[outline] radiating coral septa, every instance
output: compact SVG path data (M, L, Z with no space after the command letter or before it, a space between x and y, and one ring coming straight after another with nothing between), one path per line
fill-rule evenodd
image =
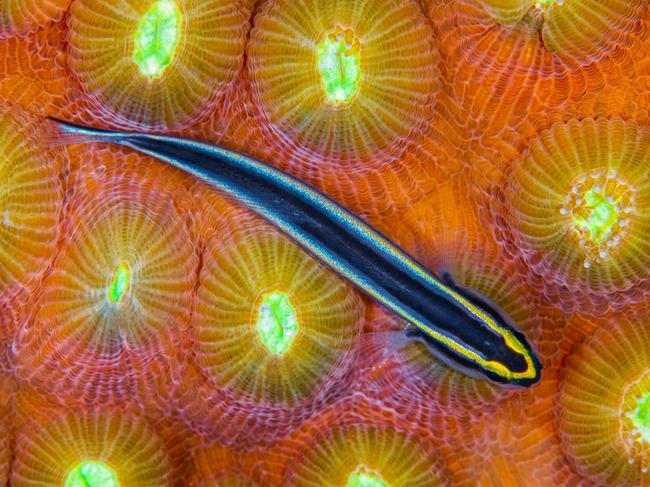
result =
M73 2L68 20L69 36L69 61L72 71L83 87L87 101L92 104L91 115L99 116L111 125L148 130L179 130L187 127L211 110L217 97L232 81L242 65L245 37L248 27L249 3L232 0L157 0L153 2L140 2L132 0L120 0L116 3L103 0L81 0Z
M192 403L188 410L188 420L196 429L216 436L223 444L249 447L256 444L266 444L291 430L326 404L351 390L352 361L363 318L363 302L354 290L275 229L248 211L224 200L199 186L197 194L203 194L202 217L197 222L197 234L201 235L202 265L192 321L192 343L193 363L187 366L188 388L180 393ZM229 417L233 425L245 423L247 428L216 428L217 417ZM211 404L209 415L201 414L201 400ZM200 392L192 392L190 384Z
M424 157L417 150L432 122L434 104L439 91L438 51L435 40L415 1L364 0L360 2L302 0L298 2L272 1L263 3L257 14L248 49L248 74L254 111L259 115L252 130L260 131L262 142L251 140L249 150L344 202L352 201L358 211L374 207L387 208L395 200L402 201L431 181L432 177L422 165ZM243 124L250 126L252 122L247 119Z
M645 6L643 0L617 0L605 3L592 0L482 0L484 7L494 17L495 21L505 26L533 21L542 36L544 45L550 51L557 54L567 63L582 66L611 57L628 64L631 57L629 52L633 47L635 40L642 35L640 20L643 16Z
M538 8L544 12L544 23L542 29L543 40L546 47L567 61L582 65L600 61L610 56L620 59L629 58L631 49L636 38L640 35L641 19L646 6L642 0L617 0L609 2L600 2L595 0L561 1L540 0Z
M202 447L195 451L193 460L194 466L189 483L189 487L262 487L266 485L276 485L267 476L263 470L255 465L259 462L256 450L248 451L229 449L215 444Z
M63 201L61 177L65 163L62 154L46 145L39 118L32 115L15 106L2 105L0 111L0 300L12 299L21 290L31 291L50 263L55 251L55 246L60 233L59 222Z
M227 98L233 102L224 112L213 112L213 118L207 119L198 127L200 138L213 140L230 149L242 152L281 169L316 188L352 211L368 219L391 215L398 209L407 207L431 192L447 174L448 152L454 149L449 140L453 136L443 132L443 128L454 128L441 116L436 118L440 126L429 125L420 136L408 141L406 151L397 160L390 156L383 159L379 158L354 170L347 170L337 163L333 166L321 154L309 155L302 151L295 153L269 139L268 125L260 105L253 101L248 73L243 72ZM377 167L377 163L382 161L387 162Z
M507 25L515 23L520 21L532 6L534 6L538 0L482 0L485 7L495 18L500 24ZM546 0L541 1L546 2Z
M48 28L39 30L25 37L13 37L0 41L0 98L3 102L20 106L31 112L40 114L53 113L66 105L65 96L73 86L69 72L62 61L61 51L63 47L64 33L60 22Z
M172 179L159 182L151 175L161 176L161 169L156 170L141 155L133 160L126 156L85 146L85 150L75 156L110 164L98 173L77 173L72 177L64 225L65 235L52 268L34 299L33 314L19 331L13 348L18 366L18 374L58 402L107 403L118 401L160 404L169 393L170 367L178 363L188 319L186 310L194 289L198 259L192 246L189 230L174 204L174 192L183 193L183 187Z
M0 39L16 35L24 35L41 27L45 27L49 24L58 20L63 16L71 1L72 0L4 0L0 6Z
M504 244L510 240L526 259L532 272L545 277L541 281L545 287L561 286L572 290L565 300L586 303L582 311L604 313L608 308L599 306L605 293L611 307L619 307L621 303L639 300L645 293L643 283L649 278L643 263L650 258L646 235L650 230L650 221L640 209L648 195L647 172L650 147L650 134L644 126L617 118L597 118L558 123L531 140L529 149L514 162L509 183L505 190L506 206L500 210L502 220L507 227Z
M544 47L539 30L543 19L531 10L515 23L496 26L494 21L477 2L461 2L445 4L432 3L430 13L436 24L441 38L441 50L448 66L446 77L454 101L461 104L456 123L474 131L481 143L487 135L495 134L501 140L504 132L536 117L548 117L555 111L565 112L567 104L576 100L584 93L582 74L569 69L566 64Z
M98 409L65 412L54 409L48 415L38 414L31 417L17 435L11 475L11 484L20 487L37 484L76 487L95 485L115 487L124 486L162 487L171 485L173 481L172 467L169 455L161 438L145 419L119 409Z
M568 360L561 385L557 411L561 436L565 450L577 467L579 472L593 480L613 485L650 485L650 439L648 417L650 390L650 374L647 367L650 354L648 337L650 333L647 311L644 306L643 311L622 316L615 315L605 319L605 326L599 329L578 346Z
M284 442L279 442L276 448L285 455L284 481L297 487L310 485L355 487L418 486L450 485L450 474L441 451L428 434L417 434L398 425L398 421L390 422L390 414L371 404L361 395L354 399L355 407L349 399L330 406L320 417L312 419L290 435Z
M290 406L299 404L320 389L333 370L343 373L349 360L358 331L361 308L361 301L350 288L283 236L244 210L240 210L207 245L201 276L194 325L196 329L196 352L201 367L216 387L224 387L257 401Z

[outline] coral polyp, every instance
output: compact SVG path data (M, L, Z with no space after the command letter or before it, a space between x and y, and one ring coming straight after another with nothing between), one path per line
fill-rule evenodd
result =
M638 20L647 6L643 0L619 0L604 2L596 0L567 0L561 1L533 0L537 9L541 10L544 16L544 23L542 29L542 38L548 49L569 61L581 64L593 62L608 56L631 55L630 50L635 37L642 35L641 25Z
M44 133L39 127L37 118L29 115L16 107L0 106L0 297L9 298L18 290L30 284L44 272L52 257L59 232L59 220L63 199L60 176L63 166L61 158L43 142Z
M194 274L198 260L189 242L189 233L173 205L133 176L123 179L109 174L105 185L92 180L78 187L74 198L70 199L67 220L70 228L51 273L43 282L42 296L37 303L38 311L32 323L21 330L16 352L23 374L41 388L70 399L71 394L77 400L90 401L109 398L138 399L136 390L147 389L155 395L154 384L165 375L152 372L175 358L181 331L188 321L183 306L190 298L193 286L188 277ZM146 180L146 168L135 172ZM59 367L49 368L50 360L57 360ZM115 164L126 164L126 160L116 157Z
M263 2L256 16L247 49L253 101L260 114L259 127L264 137L262 147L274 163L345 200L357 191L364 200L372 200L375 194L384 191L381 185L382 174L391 179L398 168L391 163L408 151L410 142L426 133L433 117L433 108L440 84L438 67L439 57L435 39L414 0L401 0L394 2L383 0L325 0L277 1ZM415 157L398 169L413 178L415 185L425 185L428 176L414 176L422 161ZM386 193L387 201L376 203L386 205L395 196Z
M650 422L648 418L648 408L650 404L650 346L650 322L647 315L634 315L612 319L607 328L601 329L578 346L569 358L561 385L557 413L560 423L560 432L564 447L581 473L591 479L613 485L650 485Z
M195 349L201 368L217 388L225 388L256 401L293 406L310 397L325 385L334 381L332 374L339 377L348 369L358 333L363 306L357 294L346 284L273 228L240 209L239 214L208 242L203 261L197 298L197 306L193 323L196 330Z
M514 230L514 239L534 272L546 275L546 285L566 286L573 293L596 300L598 295L641 291L648 278L647 267L650 256L647 244L650 227L649 215L642 208L650 193L648 182L648 161L650 157L650 132L644 127L617 118L605 119L601 118L557 124L534 139L521 159L514 162L506 197ZM626 294L619 296L625 301Z
M300 459L290 465L286 477L288 484L298 487L316 485L327 487L405 487L446 485L446 473L435 453L427 444L408 432L362 424L338 425L334 423L326 430L315 433L308 443L310 446L301 455Z
M185 127L207 112L216 96L230 83L241 66L248 16L248 8L234 0L157 0L148 2L121 0L116 3L103 0L80 0L73 3L69 20L69 64L97 112L108 122L118 125L151 129L176 129Z
M107 409L103 410L77 411L66 413L56 411L44 417L38 415L27 422L16 438L16 449L11 470L11 485L19 486L38 485L73 487L114 487L135 486L160 487L172 485L171 462L161 438L145 419L124 411Z
M35 30L61 18L70 4L71 0L4 0L0 5L0 39L12 36L17 34L22 35Z
M596 0L482 0L482 3L499 24L508 25L517 23L527 18L535 20L545 47L570 63L584 64L593 62L608 56L628 55L635 37L642 35L641 27L638 21L645 7L643 0L618 0L603 2Z
M277 145L290 152L284 155L314 164L308 157L314 155L319 165L340 164L345 167L362 167L381 155L385 158L394 158L404 146L406 138L422 131L431 115L431 94L437 87L436 49L429 30L419 14L415 2L407 1L364 0L360 3L344 0L306 0L298 2L267 1L256 17L248 49L254 94L268 120ZM381 18L376 18L377 12L382 12Z

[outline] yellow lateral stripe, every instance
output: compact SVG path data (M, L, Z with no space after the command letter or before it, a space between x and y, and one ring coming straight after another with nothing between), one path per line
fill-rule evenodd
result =
M380 239L371 234L369 236L411 270L460 303L470 312L503 338L510 349L522 355L527 365L527 369L522 372L513 372L501 363L484 359L458 342L451 339L437 332L405 313L400 313L403 317L437 340L444 343L458 353L500 376L509 379L517 379L534 378L537 374L532 358L524 346L509 330L498 325L491 317L453 290L436 280L409 259L404 258L401 251L384 239Z

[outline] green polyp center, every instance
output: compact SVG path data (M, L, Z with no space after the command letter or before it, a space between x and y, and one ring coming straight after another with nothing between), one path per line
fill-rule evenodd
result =
M565 218L574 237L584 256L583 266L588 270L593 264L605 262L625 244L627 235L634 224L636 216L636 188L623 179L614 170L595 170L590 174L581 175L575 180L560 210L560 214Z
M601 243L607 239L618 219L620 211L616 209L615 203L609 201L607 197L602 190L598 194L593 188L584 195L584 200L580 208L574 214L574 222L577 228L587 232L591 241L597 244Z
M110 467L102 462L96 461L83 461L74 467L68 474L63 487L121 487L116 472Z
M181 35L182 14L179 8L173 0L158 0L152 4L149 9L140 20L134 39L135 45L133 56L134 61L142 74L152 80L161 76L174 59Z
M111 301L118 305L121 299L128 290L130 285L130 272L128 264L125 262L121 262L114 272L113 277L108 290L108 296Z
M368 470L365 466L359 466L356 471L351 474L345 487L389 487L389 485L383 480L379 474Z
M317 66L326 100L329 104L339 107L348 105L359 92L361 78L360 49L359 41L350 29L337 28L334 32L330 33L317 47Z
M295 310L291 304L287 295L282 292L272 292L263 296L262 301L259 307L258 316L256 326L261 342L268 352L274 355L283 355L289 350L298 332L298 324Z
M537 0L535 4L536 8L540 9L544 9L549 7L555 4L557 5L561 5L563 4L565 0Z
M646 393L638 401L636 410L631 413L629 417L638 435L640 440L650 444L650 393Z

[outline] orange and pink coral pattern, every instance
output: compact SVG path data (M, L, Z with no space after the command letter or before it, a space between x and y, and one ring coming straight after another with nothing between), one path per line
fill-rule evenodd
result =
M650 2L639 0L0 0L0 486L382 487L475 486L650 486ZM204 184L149 157L99 143L63 146L53 145L47 115L100 128L153 131L201 139L252 155L301 179L356 212L434 273L448 272L459 285L476 290L508 314L533 345L544 366L542 381L527 390L504 388L463 375L435 359L418 343L377 364L368 353L369 334L401 329L406 325L313 259L272 226ZM154 77L143 74L134 60L135 33L149 22L148 49L164 59L166 68ZM74 484L74 473L90 461L115 474L109 482ZM333 104L323 72L333 68L342 82ZM324 45L337 48L335 58L319 58Z

